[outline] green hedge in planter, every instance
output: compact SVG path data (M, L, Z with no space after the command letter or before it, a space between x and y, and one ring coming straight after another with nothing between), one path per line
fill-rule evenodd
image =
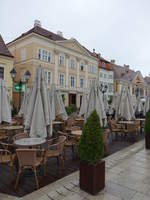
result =
M150 109L146 114L146 118L144 130L145 130L145 134L150 134Z
M104 152L104 145L102 131L99 117L95 109L90 115L85 124L83 128L82 133L79 144L78 152L79 158L81 161L85 161L89 163L90 164L95 164L100 160L103 158Z
M70 115L75 112L77 111L77 110L76 106L72 104L72 105L69 106L65 108L68 115Z

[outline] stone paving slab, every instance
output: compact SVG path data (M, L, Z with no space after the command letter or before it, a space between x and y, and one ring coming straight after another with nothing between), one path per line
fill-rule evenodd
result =
M60 200L149 200L150 198L150 151L144 150L144 140L134 144L106 158L105 157L106 165L106 185L105 189L98 194L93 196L79 189L79 171L76 172L64 178L59 180L56 182L46 186L32 193L21 198L18 198L11 196L0 194L0 200Z

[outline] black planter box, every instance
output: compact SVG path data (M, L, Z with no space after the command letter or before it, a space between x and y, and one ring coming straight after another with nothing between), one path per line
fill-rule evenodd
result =
M103 160L94 165L90 164L89 164L86 162L80 162L80 188L85 191L93 195L97 194L99 192L103 189L104 189L105 185L105 161Z
M150 134L145 134L145 145L146 149L150 149Z

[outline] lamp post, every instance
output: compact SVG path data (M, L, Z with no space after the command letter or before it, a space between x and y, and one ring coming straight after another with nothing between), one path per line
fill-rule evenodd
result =
M17 73L14 67L10 72L12 80L13 80L13 83L17 83L19 88L18 87L19 95L19 108L20 110L21 103L21 99L22 85L26 83L28 83L29 80L31 76L30 71L27 70L24 75L25 80L23 81L20 79L19 81L15 81L15 78Z
M102 92L103 96L103 102L104 100L104 95L107 91L108 87L107 85L101 84L100 87L100 91Z
M104 101L104 95L107 91L108 87L107 85L101 84L100 87L100 91L102 92L103 96L103 103ZM105 123L105 119L102 119L102 124L103 122L102 126L104 129Z

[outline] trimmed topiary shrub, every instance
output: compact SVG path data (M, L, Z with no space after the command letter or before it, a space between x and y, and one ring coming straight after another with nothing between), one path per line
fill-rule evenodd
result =
M145 132L145 134L149 134L150 136L150 109L146 114L146 118L144 130Z
M83 128L82 133L79 144L78 153L79 158L81 161L85 161L89 163L90 164L95 164L100 160L103 158L104 152L104 145L102 131L99 117L95 109L90 115L88 119Z

